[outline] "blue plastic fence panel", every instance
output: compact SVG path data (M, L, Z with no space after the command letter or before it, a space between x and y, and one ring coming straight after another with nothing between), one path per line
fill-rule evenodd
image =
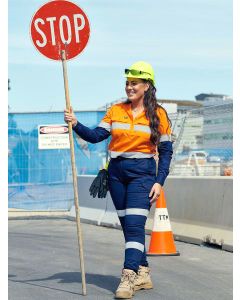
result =
M50 113L9 113L8 135L9 139L8 173L9 191L9 207L30 210L45 210L68 209L72 206L73 200L72 169L70 151L69 149L43 150L38 149L38 125L60 124L64 124L62 112L52 112ZM74 132L74 138L76 166L78 174L96 174L103 166L106 159L107 140L97 144L87 143L77 137ZM105 112L95 111L90 112L76 112L77 119L88 127L93 128L99 124Z

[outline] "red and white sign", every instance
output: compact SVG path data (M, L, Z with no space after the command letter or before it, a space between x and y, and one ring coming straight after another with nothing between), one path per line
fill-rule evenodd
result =
M50 124L46 125L39 125L38 128L38 149L69 149L70 147L69 140L69 136L68 125L64 124Z
M67 133L68 131L68 127L66 124L65 126L59 125L53 126L55 125L48 125L46 126L40 126L40 133L47 134L58 134Z
M49 58L55 60L61 60L61 50L66 50L66 59L72 59L81 53L86 46L90 35L90 28L88 18L81 8L72 2L64 0L53 0L43 5L34 15L31 22L30 31L33 43L40 53Z

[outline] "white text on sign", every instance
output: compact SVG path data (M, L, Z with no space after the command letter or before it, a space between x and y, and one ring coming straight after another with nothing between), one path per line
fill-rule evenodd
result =
M56 17L47 17L45 20L41 18L38 18L34 21L34 25L37 32L41 35L42 39L42 41L38 40L36 40L36 44L40 47L45 47L47 43L47 38L43 30L39 28L39 24L43 25L44 27L49 26L51 34L51 41L53 46L57 45L56 44L56 25L55 27L56 21ZM61 40L63 44L67 44L71 43L72 39L72 34L71 21L68 16L64 15L59 18L58 23L59 33ZM81 14L73 14L73 22L74 26L75 38L76 43L80 43L80 38L79 33L85 26L85 20L83 15ZM67 30L67 36L64 35L64 26L66 26Z

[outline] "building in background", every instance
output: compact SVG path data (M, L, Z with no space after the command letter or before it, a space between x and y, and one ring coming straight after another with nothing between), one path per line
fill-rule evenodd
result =
M173 104L177 106L177 110L176 112L181 114L181 113L183 114L187 112L192 110L201 108L203 106L202 103L200 103L194 100L187 100L169 99L158 99L159 104L164 105L169 105Z
M168 99L157 99L158 103L164 107L167 110L168 114L184 113L190 110L196 109L202 107L202 103L197 102L199 101L191 100L186 100ZM108 103L104 106L99 107L98 110L105 110L115 104L123 102L127 100L126 96L121 98L116 100L109 103Z
M233 130L232 126L233 120L233 100L231 96L224 95L220 94L214 94L200 94L195 97L198 102L202 103L203 107L208 109L204 109L203 114L204 121L203 122L203 147L206 149L219 150L218 153L222 149L228 149L230 154L233 144L232 145L233 137Z
M177 137L174 147L174 155L171 174L176 175L182 174L195 175L210 175L214 176L219 175L232 175L233 135L232 120L233 122L233 104L232 97L218 94L201 94L196 97L196 101L201 104L200 108L179 113L175 116L173 130Z
M195 97L196 101L172 100L163 100L163 102L177 103L177 115L172 115L171 119L173 123L173 131L179 140L177 152L179 153L186 152L193 150L202 149L208 150L213 155L229 160L232 156L232 151L233 129L232 127L233 117L232 113L233 109L233 100L231 96L219 94L208 93L201 93Z
M224 104L230 102L232 102L232 97L227 95L221 94L207 93L209 94L203 93L200 94L195 96L196 101L204 106L210 106Z

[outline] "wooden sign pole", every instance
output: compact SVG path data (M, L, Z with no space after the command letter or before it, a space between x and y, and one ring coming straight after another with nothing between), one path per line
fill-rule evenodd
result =
M84 266L83 247L83 243L81 227L80 220L80 212L79 208L78 195L77 178L76 167L74 151L74 146L72 130L72 122L68 122L69 135L70 145L71 154L72 172L73 179L74 195L75 210L76 214L77 231L78 237L79 251L80 265L82 281L82 291L83 295L86 295L86 288L85 271ZM66 58L66 54L65 50L62 50L61 53L62 64L63 70L64 84L65 92L66 108L69 112L71 107L70 102L68 83L67 71Z

